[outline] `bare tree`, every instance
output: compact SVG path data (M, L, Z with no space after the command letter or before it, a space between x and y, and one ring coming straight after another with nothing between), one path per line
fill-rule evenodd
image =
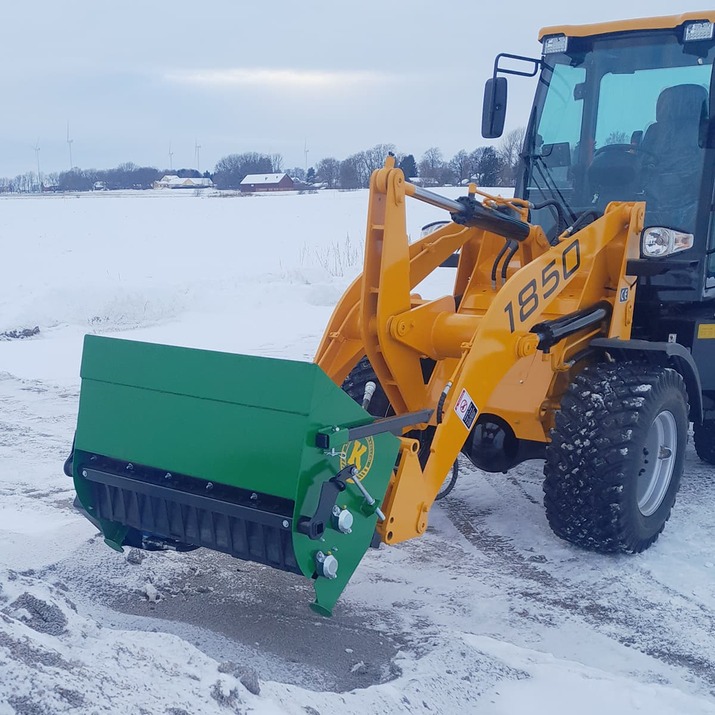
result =
M326 184L330 188L335 188L338 184L340 176L340 163L337 159L330 157L319 160L316 166L316 179L320 182Z
M349 158L354 161L355 169L358 171L359 185L367 188L372 172L383 167L385 159L389 153L394 153L396 147L392 144L379 144L369 149L361 151Z
M439 183L440 175L443 170L444 166L441 150L436 147L432 147L426 150L419 164L419 173L420 177L434 182Z
M270 155L270 159L273 173L279 173L283 171L283 159L282 154L276 153Z
M296 167L286 170L286 172L290 177L299 181L305 181L306 177L306 170L302 167Z
M514 186L516 175L525 136L525 128L521 127L508 132L501 141L497 150L497 154L502 166L502 181L504 185Z
M33 172L27 172L21 175L17 175L11 183L12 190L19 193L30 193L38 189L37 180L37 175Z
M395 153L395 145L390 143L384 143L382 144L378 144L364 152L368 164L370 168L370 173L375 170L383 167L386 157L391 153Z
M466 151L462 149L456 153L450 162L450 166L458 182L469 181L473 173L473 163L471 157Z

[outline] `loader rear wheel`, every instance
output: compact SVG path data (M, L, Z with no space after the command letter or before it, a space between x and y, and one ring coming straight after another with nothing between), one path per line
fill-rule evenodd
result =
M676 371L635 363L588 366L574 381L563 396L546 453L544 491L547 520L555 534L572 543L594 551L636 553L646 550L661 533L674 505L683 469L688 426L687 394L682 378Z
M710 464L715 464L715 421L711 420L707 420L700 424L696 423L694 426L694 444L696 452L701 460Z

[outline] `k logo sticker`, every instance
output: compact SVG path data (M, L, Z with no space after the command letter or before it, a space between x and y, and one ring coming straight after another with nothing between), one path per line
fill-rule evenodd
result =
M340 468L342 469L349 465L353 465L358 471L357 477L360 481L367 475L373 463L375 450L374 445L374 440L371 436L367 438L353 441L346 443L340 453Z

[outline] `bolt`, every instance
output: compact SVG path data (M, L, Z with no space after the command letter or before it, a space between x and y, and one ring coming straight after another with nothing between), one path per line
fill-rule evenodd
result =
M346 534L351 533L354 519L352 514L346 509L339 510L336 520L336 527L339 532Z
M533 334L520 336L515 343L515 352L517 357L520 358L526 357L532 355L536 352L538 343L538 337Z
M87 478L87 471L85 470L82 471L82 476L85 478Z
M172 478L172 474L169 472L168 472L164 475L164 479L169 480Z
M338 563L337 559L330 554L325 555L322 551L318 551L315 557L316 569L319 575L330 580L337 578Z
M332 509L332 512L333 516L338 517L340 516L342 510L341 509L338 505L334 505Z
M282 526L285 528L287 528L290 526L290 522L289 521L284 519L282 522Z
M214 486L212 482L208 482L205 487L207 491L208 491L212 490Z

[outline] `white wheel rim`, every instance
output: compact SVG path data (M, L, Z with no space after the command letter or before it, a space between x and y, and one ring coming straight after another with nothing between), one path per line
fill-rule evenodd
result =
M676 422L672 413L668 411L662 411L657 415L648 432L642 455L640 468L637 480L637 495L638 507L642 515L647 517L655 513L662 503L670 485L677 456L677 440L678 432Z

